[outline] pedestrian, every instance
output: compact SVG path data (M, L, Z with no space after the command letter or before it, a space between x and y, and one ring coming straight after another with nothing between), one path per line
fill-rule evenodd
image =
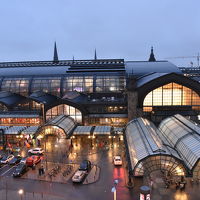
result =
M41 174L44 175L44 167L45 166L41 165Z
M39 176L41 176L41 168L39 168L38 171L39 172Z
M33 163L32 168L32 170L35 170L35 163Z

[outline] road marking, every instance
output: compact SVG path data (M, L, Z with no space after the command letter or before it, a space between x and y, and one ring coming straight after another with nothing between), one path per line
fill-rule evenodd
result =
M17 166L15 165L9 169L2 174L0 175L2 176L15 167Z
M0 168L0 171L4 168L8 166L8 164L4 165L4 166Z

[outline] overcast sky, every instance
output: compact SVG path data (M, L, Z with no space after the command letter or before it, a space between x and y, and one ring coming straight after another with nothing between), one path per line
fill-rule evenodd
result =
M196 56L200 50L200 0L7 0L1 1L0 8L0 61L52 60L54 40L57 44L59 59L72 59L73 55L77 59L94 59L94 50L96 47L98 58L123 58L126 60L147 60L149 56L151 46L153 46L155 55L157 60L162 60L169 57L190 56ZM190 58L180 59L178 58L169 60L180 66L190 66L190 62L193 61L194 65L197 65L197 58Z

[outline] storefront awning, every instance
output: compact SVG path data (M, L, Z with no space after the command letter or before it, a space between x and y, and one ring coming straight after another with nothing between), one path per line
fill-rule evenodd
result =
M96 126L93 132L94 135L110 135L111 133L111 128L113 127L109 126Z
M94 126L77 126L73 133L73 135L90 135L91 131L93 127Z
M32 135L36 133L39 127L40 126L31 126L29 127L28 127L21 132L22 134L27 135Z
M21 133L21 130L22 132L25 128L26 130L26 126L10 126L10 127L4 130L4 134L9 135L17 135Z

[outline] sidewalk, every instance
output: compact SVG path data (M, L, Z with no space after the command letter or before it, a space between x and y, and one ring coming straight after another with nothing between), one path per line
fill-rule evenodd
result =
M41 165L41 164L45 167L46 167L46 163L39 163L33 171L31 168L30 168L27 173L24 174L21 178L37 180L53 182L63 183L67 183L67 182L72 176L78 168L79 166L78 164L69 164L57 163L47 162L47 169L49 170L45 170L45 174L40 176L39 175L39 169ZM56 167L57 166L61 167L60 168L56 174L55 172L55 176L50 176L49 173L52 169ZM72 167L72 169L68 175L65 173L68 168L71 165Z
M98 166L94 165L89 173L83 183L85 185L97 182L99 180L100 174L100 168Z

